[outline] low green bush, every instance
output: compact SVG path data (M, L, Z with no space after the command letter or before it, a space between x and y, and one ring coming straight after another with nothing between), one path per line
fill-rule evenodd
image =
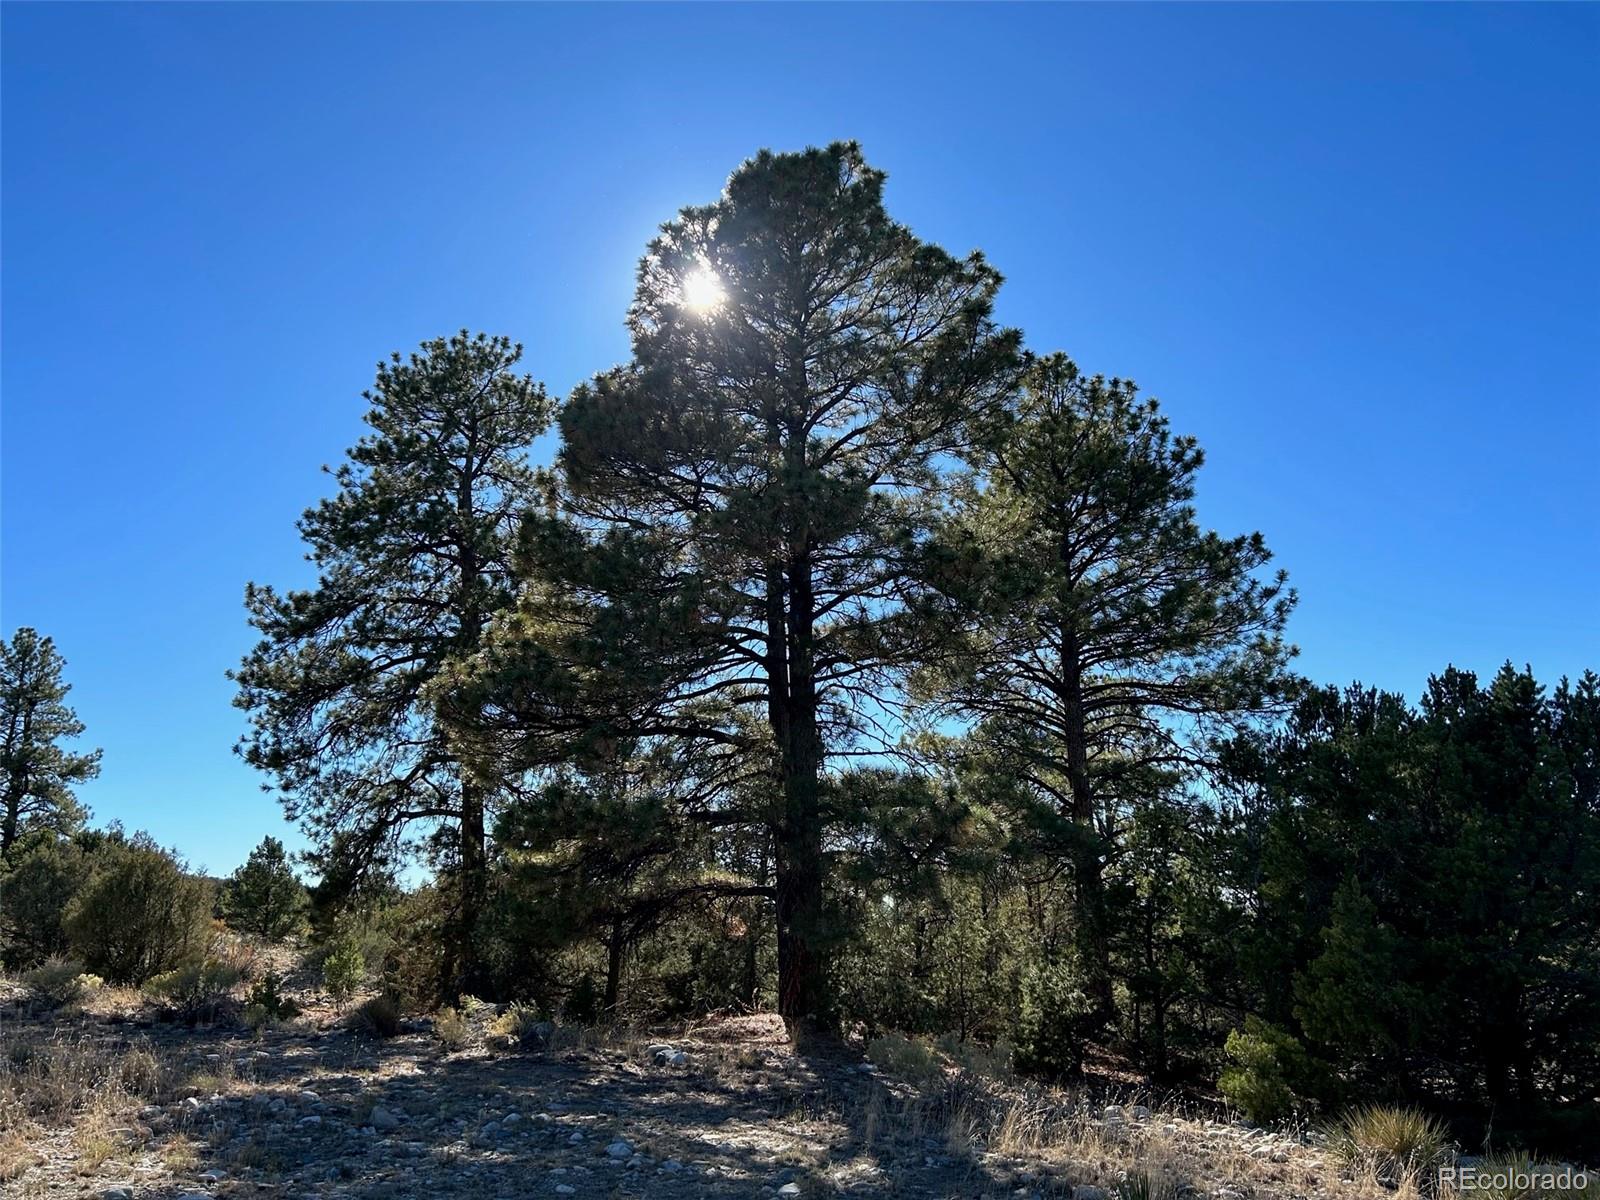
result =
M342 939L331 948L323 960L322 969L324 985L329 993L340 1006L346 1003L361 986L366 978L366 963L360 948L353 940Z
M48 1008L57 1008L80 1001L93 991L102 986L104 981L98 976L84 972L80 963L69 959L52 958L37 968L24 974L22 980L36 1003Z
M244 972L234 963L213 959L207 960L156 976L145 983L143 990L149 998L169 1005L177 1018L189 1024L215 1023L234 1005L233 992L243 980Z

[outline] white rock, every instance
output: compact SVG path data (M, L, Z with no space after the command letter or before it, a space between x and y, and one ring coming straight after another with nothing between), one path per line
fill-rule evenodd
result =
M789 1182L777 1189L777 1195L793 1197L801 1195L801 1189L799 1184L795 1182Z

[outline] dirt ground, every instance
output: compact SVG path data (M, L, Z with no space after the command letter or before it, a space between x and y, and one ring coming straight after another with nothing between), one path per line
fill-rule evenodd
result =
M1204 1113L1150 1111L1133 1095L1028 1090L954 1073L916 1086L886 1076L847 1046L797 1052L772 1016L735 1017L664 1031L604 1035L560 1030L543 1050L508 1050L477 1039L451 1050L419 1019L389 1040L357 1035L328 1010L256 1036L241 1028L165 1025L136 1010L34 1015L0 995L0 1044L13 1067L34 1062L30 1110L14 1098L0 1141L0 1194L20 1200L155 1200L520 1198L877 1197L1067 1197L1076 1200L1256 1200L1417 1194L1344 1175L1309 1135L1252 1130Z

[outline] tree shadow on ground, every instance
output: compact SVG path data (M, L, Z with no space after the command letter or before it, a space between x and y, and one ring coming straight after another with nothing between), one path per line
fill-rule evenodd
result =
M966 1137L961 1096L917 1093L861 1072L859 1058L838 1047L772 1056L692 1052L689 1068L659 1067L643 1050L596 1048L535 1054L448 1054L421 1033L383 1042L326 1034L270 1037L258 1045L220 1036L213 1056L238 1070L238 1080L216 1094L185 1101L165 1140L191 1144L194 1161L173 1181L134 1190L139 1200L337 1197L353 1200L422 1200L433 1197L649 1197L653 1200L779 1196L982 1198L1018 1195L1070 1196L1072 1180L1039 1176L1015 1159L998 1166Z

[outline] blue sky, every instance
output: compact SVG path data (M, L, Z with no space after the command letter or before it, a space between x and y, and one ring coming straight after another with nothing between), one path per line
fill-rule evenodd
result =
M1291 630L1313 679L1366 681L1414 694L1448 662L1488 672L1508 657L1549 679L1600 665L1597 450L1600 446L1600 7L1577 5L671 7L6 5L3 12L3 629L30 623L57 637L105 772L82 793L99 818L147 829L216 872L231 869L282 816L230 749L243 724L224 673L253 641L240 604L245 581L304 582L293 519L327 488L320 471L359 435L360 396L380 355L465 326L522 339L531 371L556 392L627 356L623 320L636 260L657 223L712 196L751 152L853 137L888 174L893 214L954 251L980 246L1007 276L998 311L1040 350L1065 349L1087 368L1134 377L1207 449L1200 517L1225 533L1260 528L1303 596Z

